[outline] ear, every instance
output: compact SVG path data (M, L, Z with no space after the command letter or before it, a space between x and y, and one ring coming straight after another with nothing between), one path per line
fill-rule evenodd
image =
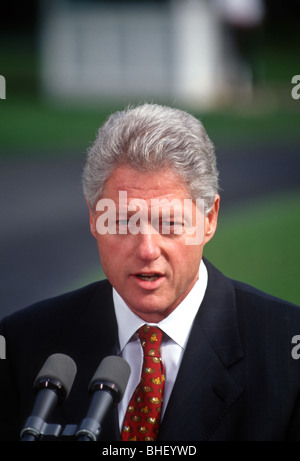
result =
M90 228L91 232L94 237L97 238L96 223L96 217L89 203L85 197L85 199L89 210L89 214Z
M220 195L216 194L213 205L211 209L205 218L204 244L206 244L212 238L216 230L217 226L218 215L220 202Z

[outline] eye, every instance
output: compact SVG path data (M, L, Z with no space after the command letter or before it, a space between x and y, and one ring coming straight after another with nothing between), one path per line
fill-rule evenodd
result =
M182 234L183 224L181 221L171 220L164 220L161 222L161 226L160 229L162 234Z
M117 234L127 234L128 232L128 228L129 220L127 219L120 219L116 221L116 230Z
M122 226L128 226L129 220L127 219L121 219L117 221L117 225Z

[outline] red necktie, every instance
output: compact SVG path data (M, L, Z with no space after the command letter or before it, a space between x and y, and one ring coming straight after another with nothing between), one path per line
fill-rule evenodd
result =
M138 333L143 349L144 356L141 379L131 398L124 420L121 436L121 440L130 441L151 441L156 440L159 429L164 388L165 377L163 364L161 360L160 347L163 334L159 328L145 325L139 329Z

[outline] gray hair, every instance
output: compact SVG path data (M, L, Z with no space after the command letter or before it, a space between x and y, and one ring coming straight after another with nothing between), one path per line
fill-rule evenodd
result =
M157 171L163 168L169 168L183 179L192 199L203 199L205 211L207 214L213 205L215 196L218 191L218 173L214 148L201 122L191 115L181 110L155 104L144 104L134 108L128 108L124 111L113 113L100 128L96 140L89 149L83 173L83 186L84 194L92 209L101 195L105 183L114 169L118 166L126 164L140 171Z

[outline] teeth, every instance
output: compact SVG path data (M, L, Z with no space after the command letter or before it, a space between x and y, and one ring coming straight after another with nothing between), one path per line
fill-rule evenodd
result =
M146 274L148 275L142 274L138 274L138 277L142 280L149 281L153 281L157 280L160 276L158 275L154 275L148 274L150 275Z

